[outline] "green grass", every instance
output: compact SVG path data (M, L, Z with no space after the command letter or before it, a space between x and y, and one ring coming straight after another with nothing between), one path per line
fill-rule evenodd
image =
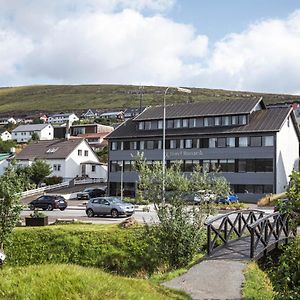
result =
M6 88L0 88L0 114L7 114L12 111L16 115L26 112L39 112L82 111L89 108L98 109L108 109L134 107L138 107L140 99L140 91L138 86L126 85L48 85L26 86ZM230 91L215 89L191 88L192 94L181 94L171 89L168 94L167 103L180 103L204 101L220 99L220 100L237 99L248 99L252 97L258 98L262 96L266 102L276 102L297 100L300 96L292 95L267 94L248 92ZM143 105L157 105L162 103L163 95L165 87L147 86L144 88Z
M12 268L7 267L0 271L2 274L0 282L0 299L21 300L81 300L114 299L153 299L157 300L170 299L190 299L189 297L180 292L174 291L150 282L146 280L129 278L111 275L94 268L89 268L72 265L35 265L35 266Z
M245 277L245 281L243 287L243 299L250 300L270 300L274 299L275 293L273 290L272 284L266 273L261 270L255 262L250 262L247 266L244 272Z

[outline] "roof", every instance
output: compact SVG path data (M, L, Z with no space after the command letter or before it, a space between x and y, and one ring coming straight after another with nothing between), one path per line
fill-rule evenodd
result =
M71 139L71 140L37 141L33 141L18 154L16 156L16 160L24 160L45 159L63 159L67 158L72 151L81 143L82 143L83 139Z
M271 108L252 112L250 116L250 122L246 125L234 126L190 128L172 129L167 129L166 132L167 136L194 135L192 136L219 134L242 134L246 133L269 132L276 132L280 130L285 120L290 115L290 113L295 123L295 118L291 108ZM162 130L138 130L136 122L132 120L128 120L121 125L105 138L107 139L130 138L153 137L158 137L162 136ZM299 135L299 130L297 130L297 134Z
M3 132L9 131L5 128L0 128L0 134L5 133Z
M73 113L64 113L60 114L56 114L49 116L53 118L58 117L70 117L68 116L75 114Z
M107 112L100 114L100 118L102 116L111 116L116 115L123 114L123 111L116 111L114 112Z
M20 125L13 130L13 132L17 132L32 131L39 131L43 129L48 126L52 126L49 124L27 124L25 125Z
M262 99L242 99L240 100L228 100L220 101L202 102L183 104L170 105L166 106L166 118L177 118L190 117L211 116L222 115L245 114L249 114L254 108ZM163 117L163 106L153 106L145 109L142 113L137 116L134 120L141 121L145 120L162 119ZM263 105L264 106L263 102L261 102Z
M80 134L76 135L79 137L86 138L103 138L107 136L111 131L110 132L96 133L92 133Z

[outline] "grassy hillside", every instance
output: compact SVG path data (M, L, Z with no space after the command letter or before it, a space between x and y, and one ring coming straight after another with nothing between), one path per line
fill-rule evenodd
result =
M42 112L83 111L89 108L102 110L118 108L139 107L140 95L141 91L138 86L122 85L41 85L39 86L26 86L20 87L0 88L0 115L25 115L29 113ZM291 101L300 99L298 96L245 92L231 91L212 89L192 88L192 94L184 94L176 92L172 88L168 93L168 103L191 102L221 99L237 99L263 96L267 103L272 102ZM165 87L144 86L143 105L154 105L162 103Z
M43 299L54 300L64 300L115 299L141 299L150 300L154 299L158 300L177 299L189 299L189 297L180 292L173 291L145 280L115 276L104 272L98 269L86 268L74 265L35 265L33 266L14 268L4 268L1 272L2 278L0 282L0 299L7 300L7 299L22 300L26 299L37 300Z

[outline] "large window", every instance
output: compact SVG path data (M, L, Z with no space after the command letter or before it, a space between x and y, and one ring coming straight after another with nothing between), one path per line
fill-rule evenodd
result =
M170 129L174 128L174 120L167 120L167 128Z
M174 128L180 128L181 126L181 119L175 119L174 122Z
M170 140L170 149L175 149L177 146L177 141L175 140Z
M185 142L185 148L187 149L192 148L192 139L186 139Z
M218 148L222 148L226 147L226 138L218 138L217 141L217 146Z
M250 137L250 146L253 147L261 147L262 145L262 138L261 136L255 137L257 136L253 137L254 136Z
M266 194L273 193L273 185L264 185L256 184L252 184L250 185L233 185L233 191L236 193L240 193L257 194Z
M274 137L272 136L263 136L262 140L263 142L263 146L274 146Z
M139 130L143 130L145 128L144 125L145 127L145 122L139 122Z
M239 137L239 147L248 147L248 137Z
M235 147L235 137L230 137L228 139L227 137L226 145L227 143L227 147Z
M189 127L192 128L196 127L196 118L193 118L189 119Z
M217 138L209 138L209 148L216 148L217 144Z

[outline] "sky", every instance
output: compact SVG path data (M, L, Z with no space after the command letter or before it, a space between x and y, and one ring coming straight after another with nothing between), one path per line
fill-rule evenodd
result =
M145 85L182 86L281 93L300 94L300 0L128 0L0 0L0 87L9 86L41 84L99 84L103 83Z

